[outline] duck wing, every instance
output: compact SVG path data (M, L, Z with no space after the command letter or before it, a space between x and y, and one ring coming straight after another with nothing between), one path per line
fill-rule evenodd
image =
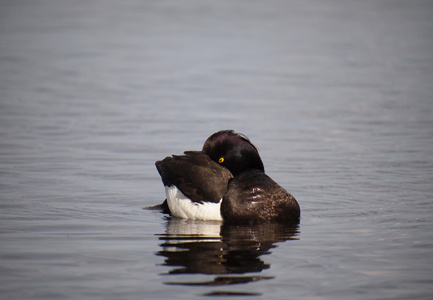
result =
M204 203L203 201L218 203L227 191L227 187L229 182L233 177L230 171L224 167L211 160L209 156L200 151L187 151L182 155L173 155L155 163L157 169L165 186L171 186L175 185L180 191L194 202Z

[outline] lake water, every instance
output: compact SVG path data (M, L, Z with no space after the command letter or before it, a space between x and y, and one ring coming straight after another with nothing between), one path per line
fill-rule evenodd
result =
M0 295L2 299L202 299L208 296L245 299L433 299L433 1L425 1L138 1L0 1ZM233 129L247 135L259 149L268 174L297 198L302 210L302 220L296 228L272 225L239 227L210 222L171 219L156 211L142 209L165 200L164 190L153 162L185 150L199 150L207 136L220 129Z

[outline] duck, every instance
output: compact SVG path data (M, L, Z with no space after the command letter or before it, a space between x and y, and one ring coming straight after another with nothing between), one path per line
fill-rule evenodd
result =
M181 155L172 155L156 162L155 166L161 177L165 189L166 199L162 205L167 213L173 216L187 219L210 220L222 221L226 223L267 223L272 222L299 223L300 217L300 206L294 197L265 173L264 165L257 149L245 135L237 133L233 130L221 130L211 135L205 142L201 151L186 151Z

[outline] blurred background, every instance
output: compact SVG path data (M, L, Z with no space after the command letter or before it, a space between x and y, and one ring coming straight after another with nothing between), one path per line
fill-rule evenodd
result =
M157 236L174 226L161 214L141 209L162 202L166 196L153 162L169 155L199 149L210 134L221 129L233 129L248 136L260 151L267 173L296 197L303 211L297 239L282 243L263 259L271 266L259 274L274 278L233 288L251 291L268 299L285 297L289 292L294 298L319 299L429 299L433 293L433 220L433 42L433 2L425 0L319 1L96 1L19 1L0 1L0 294L6 298L119 298L192 297L209 293L209 288L166 285Z

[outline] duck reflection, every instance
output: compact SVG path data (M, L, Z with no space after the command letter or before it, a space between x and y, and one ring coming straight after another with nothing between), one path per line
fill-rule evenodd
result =
M298 232L298 226L280 224L236 225L224 224L219 221L205 221L170 218L167 223L167 229L165 234L161 234L159 238L162 242L160 251L155 254L165 257L163 265L173 267L165 274L235 274L258 273L270 267L260 257L270 253L270 249L276 247L276 243L288 240L297 239ZM179 283L169 282L165 284L198 285L225 285L269 279L273 277L255 276L217 276L212 281L200 282L185 282Z

